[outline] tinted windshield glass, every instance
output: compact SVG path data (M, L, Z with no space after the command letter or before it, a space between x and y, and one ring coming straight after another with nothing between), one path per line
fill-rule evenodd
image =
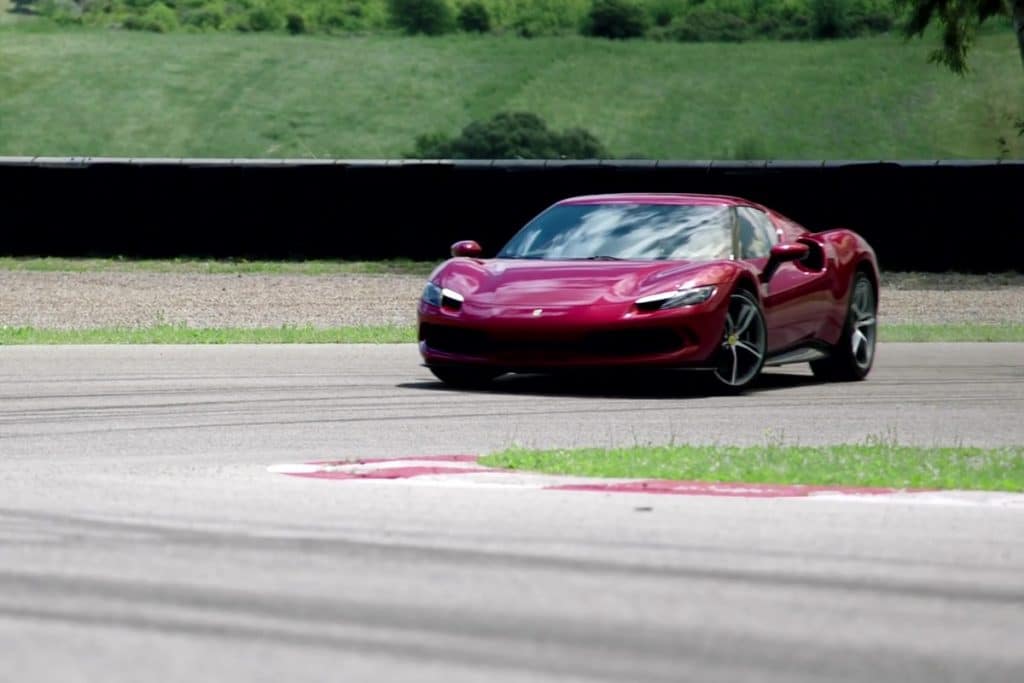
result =
M732 250L729 206L617 204L567 205L553 207L530 222L511 239L499 254L498 258L577 259L599 258L708 260L730 257Z

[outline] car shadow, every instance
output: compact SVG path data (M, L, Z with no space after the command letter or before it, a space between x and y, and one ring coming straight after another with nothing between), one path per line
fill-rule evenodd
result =
M629 398L662 399L702 398L731 395L720 390L708 374L701 372L666 370L646 372L612 373L604 371L587 374L507 374L481 387L468 388L454 387L434 379L424 381L400 383L397 387L427 391L476 394L560 396L583 398ZM747 395L814 385L824 383L811 375L767 369L743 392Z

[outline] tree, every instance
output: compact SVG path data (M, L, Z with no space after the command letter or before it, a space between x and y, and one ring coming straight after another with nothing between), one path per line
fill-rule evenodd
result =
M987 20L1000 16L1011 18L1016 35L1022 62L1024 66L1024 0L902 0L910 6L910 16L904 30L908 37L921 36L934 21L942 26L942 46L931 53L931 61L943 64L955 73L962 74L967 71L966 57L978 27Z
M922 36L927 27L935 20L943 27L942 46L931 53L930 60L944 65L957 74L963 75L967 70L966 56L978 27L987 20L1000 16L1011 18L1022 62L1024 66L1024 0L902 0L910 6L911 14L904 30L907 37ZM1019 137L1024 137L1024 114L1013 121ZM1000 137L1001 156L1007 152L1007 144L1005 138Z

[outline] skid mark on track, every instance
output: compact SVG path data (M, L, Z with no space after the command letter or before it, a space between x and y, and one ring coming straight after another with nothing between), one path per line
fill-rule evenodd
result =
M447 476L480 473L488 473L494 470L477 465L477 456L467 455L455 455L451 456L430 456L396 459L366 459L355 461L325 461L291 465L277 465L269 467L269 471L294 476L314 478L343 480L374 479L387 480L406 479L431 475Z

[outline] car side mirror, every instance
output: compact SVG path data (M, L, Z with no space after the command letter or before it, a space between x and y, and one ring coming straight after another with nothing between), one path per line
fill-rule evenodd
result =
M482 253L482 248L476 241L470 240L463 240L453 244L451 248L451 254L455 257L469 257L474 258L479 257Z
M801 260L809 255L810 251L810 247L806 244L793 242L795 243L782 243L774 245L771 249L768 261L761 276L761 282L768 282L782 263Z

